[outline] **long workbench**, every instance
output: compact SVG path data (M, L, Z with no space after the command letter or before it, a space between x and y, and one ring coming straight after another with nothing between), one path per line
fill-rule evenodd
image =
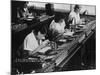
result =
M36 71L39 72L50 72L55 71L55 67L63 67L65 63L67 63L76 52L78 51L82 44L84 44L87 40L87 39L91 37L91 36L95 31L96 21L94 20L92 21L91 21L84 26L83 28L83 32L82 32L78 34L77 35L74 39L74 40L71 41L67 43L68 42L61 44L63 45L58 46L57 50L58 52L58 54L53 57L51 61L52 62L50 62L44 67L40 70Z
M43 61L43 62L41 63L45 65L42 65L42 68L35 70L36 73L51 72L55 71L55 67L59 67L62 68L73 56L79 49L83 43L84 44L87 40L87 39L91 37L93 33L95 33L96 24L96 20L94 19L95 20L90 20L90 21L86 23L87 24L83 26L80 32L76 32L73 37L69 37L73 39L72 40L68 40L68 38L64 38L68 41L62 43L61 41L59 45L59 42L58 41L56 42L57 46L57 48L52 51L56 52L56 54L54 55L49 56L47 55L43 55L46 59L47 58L51 57L50 60ZM61 40L63 37L60 37ZM34 73L34 71L33 72L30 73ZM42 57L42 55L40 56ZM33 61L34 63L34 60Z

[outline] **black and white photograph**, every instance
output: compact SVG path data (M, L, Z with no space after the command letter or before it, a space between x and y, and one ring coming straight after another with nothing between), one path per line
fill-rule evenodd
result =
M17 0L11 0L11 52L11 75L29 74L42 73L61 72L76 71L91 70L95 70L96 68L96 5L77 4L63 3L50 2L32 1L27 1L21 0L23 1Z

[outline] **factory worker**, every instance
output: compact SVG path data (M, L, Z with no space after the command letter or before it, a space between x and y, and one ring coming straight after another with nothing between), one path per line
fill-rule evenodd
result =
M84 22L83 23L84 19L81 19L80 16L80 11L81 7L79 5L75 5L74 10L71 11L69 15L69 21L73 20L72 21L72 25L74 25L83 24Z
M66 24L65 25L64 15L60 14L56 14L53 21L51 22L50 26L50 30L54 31L52 32L64 33Z
M32 55L42 49L49 41L50 40L47 40L43 41L45 42L41 41L45 39L45 34L43 32L37 31L32 31L32 32L28 34L24 40L24 50L27 50L29 55Z

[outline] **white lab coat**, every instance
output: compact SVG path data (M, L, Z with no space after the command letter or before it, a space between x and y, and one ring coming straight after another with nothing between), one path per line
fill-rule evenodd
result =
M78 24L80 23L81 19L80 18L80 14L78 13L73 12L75 11L71 11L69 15L69 20L70 20L74 19L72 23L73 25Z
M24 50L34 51L39 45L38 41L35 36L33 32L30 32L32 33L28 34L24 40Z
M45 40L44 42L41 40L39 40L39 43L35 36L33 32L33 30L31 33L27 35L24 41L24 50L33 51L37 48L42 44L46 45L44 44L48 43L49 40ZM51 49L51 47L47 47L43 48L40 48L42 49L37 52L43 52L43 53L47 51L49 49Z
M53 20L50 25L50 30L57 31L58 33L62 33L66 30L64 29L65 27L65 23L64 19L61 23L57 23Z

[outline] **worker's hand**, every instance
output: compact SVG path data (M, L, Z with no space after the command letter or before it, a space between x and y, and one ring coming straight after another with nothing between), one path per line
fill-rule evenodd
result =
M49 40L46 40L41 43L44 45L45 45L49 43Z
M39 51L46 46L49 42L49 40L45 40L40 46L33 51L30 52L30 54L33 54Z

